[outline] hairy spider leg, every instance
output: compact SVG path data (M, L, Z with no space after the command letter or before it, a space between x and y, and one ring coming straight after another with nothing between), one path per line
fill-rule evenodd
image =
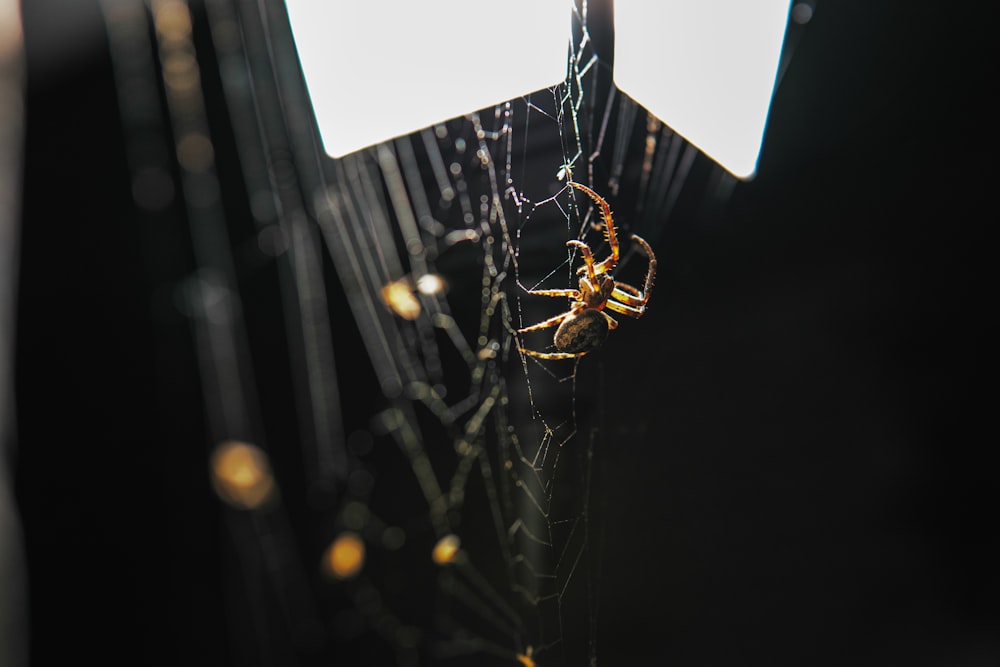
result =
M516 330L520 333L528 332L548 328L557 325L575 313L575 310L570 310L547 319L543 321L527 327Z
M543 289L541 290L528 290L529 294L536 295L558 297L565 297L571 299L575 302L579 302L580 294L579 290L571 289ZM574 312L572 309L563 313L531 326L519 329L518 332L523 332L546 328L558 325L564 319Z
M592 251L586 243L578 240L570 240L566 242L566 246L578 248L584 261L584 265L577 270L577 274L586 273L590 283L593 287L597 282L597 270L596 272Z
M616 281L612 296L616 299L630 305L641 305L644 301L644 296L641 290L633 286L626 283Z
M644 306L632 306L613 300L609 300L606 304L606 308L620 314L629 316L635 318L639 318L644 314L645 310Z
M635 234L631 234L631 239L638 243L643 248L648 260L648 265L646 277L644 282L643 297L647 302L651 293L656 273L657 265L657 260L649 244L641 237Z
M538 358L548 360L571 359L582 357L590 351L585 351L573 353L568 353L558 352L548 353L540 352L519 347L518 349L523 353Z
M574 181L569 181L568 185L585 192L600 208L606 240L610 247L611 255L598 265L597 272L602 273L610 271L618 263L620 250L616 232L614 225L612 212L608 203L604 198L588 187Z
M621 282L616 282L612 294L612 298L619 302L642 309L649 300L656 272L656 260L647 242L640 237L632 234L632 239L638 242L643 248L648 260L648 266L643 289L641 290L631 285Z
M578 289L540 289L538 290L527 290L527 294L536 295L558 297L566 297L575 300L580 300L581 295Z

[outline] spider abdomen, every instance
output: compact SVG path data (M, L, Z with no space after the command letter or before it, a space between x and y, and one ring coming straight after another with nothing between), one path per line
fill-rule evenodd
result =
M570 353L579 353L592 351L602 345L609 333L609 326L607 318L599 311L591 309L586 309L565 319L556 330L554 337L554 343L559 352Z

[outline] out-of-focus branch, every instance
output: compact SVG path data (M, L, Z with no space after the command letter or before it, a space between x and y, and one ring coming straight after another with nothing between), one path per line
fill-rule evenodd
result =
M0 0L0 590L5 591L0 597L0 664L21 667L28 665L27 608L27 576L20 522L13 494L12 454L14 445L13 346L14 340L19 248L24 129L24 101L25 69L22 25L19 0Z

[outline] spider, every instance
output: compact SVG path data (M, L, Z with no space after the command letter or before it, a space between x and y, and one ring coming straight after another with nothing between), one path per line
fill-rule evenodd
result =
M655 255L647 242L635 234L630 238L640 245L649 260L643 290L615 280L610 275L619 260L619 245L609 204L598 194L584 185L569 180L568 185L584 192L600 207L602 222L594 228L603 228L606 240L610 247L610 256L599 262L595 262L591 248L584 242L576 239L567 241L567 246L578 249L585 263L576 271L579 276L579 289L550 289L528 290L528 294L571 298L572 302L568 311L517 331L523 333L557 326L553 341L557 352L541 352L519 347L521 353L543 359L567 359L578 358L599 347L618 323L606 310L635 318L642 316L650 296L656 269Z

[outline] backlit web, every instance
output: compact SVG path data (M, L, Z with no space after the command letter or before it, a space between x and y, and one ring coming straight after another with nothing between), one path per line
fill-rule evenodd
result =
M551 351L551 329L519 335L517 330L566 310L566 300L528 295L527 289L574 287L580 258L565 240L585 239L599 259L608 255L593 202L566 184L572 178L610 200L623 242L617 277L640 286L647 262L627 238L637 232L656 248L661 229L682 194L695 189L708 207L724 201L734 181L612 86L607 56L594 46L607 25L590 20L586 3L573 6L566 80L558 85L335 160L322 154L281 3L248 1L106 0L104 6L119 85L136 201L146 213L164 212L177 195L190 231L193 271L175 288L177 307L189 317L199 358L210 440L207 454L232 545L231 622L237 664L468 665L579 665L603 663L598 632L601 608L600 460L609 391L624 401L637 388L603 386L601 359L545 360L521 355L518 346ZM667 308L667 294L654 292L651 307Z

